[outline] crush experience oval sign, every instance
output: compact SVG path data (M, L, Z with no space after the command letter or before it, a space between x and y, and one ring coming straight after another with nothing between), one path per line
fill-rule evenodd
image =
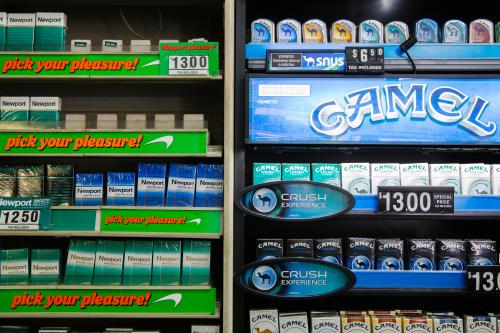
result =
M318 220L326 219L346 212L352 209L355 201L354 197L348 192L338 187L327 184L307 181L281 181L260 184L245 188L238 193L235 201L237 206L247 213L255 216L271 220L285 220L289 221Z
M352 288L355 282L355 277L353 273L345 267L316 259L296 258L279 259L265 260L249 264L241 268L236 272L235 277L236 283L244 289L250 292L265 296L283 298L291 298L298 299L305 298L322 297L339 293L345 290Z

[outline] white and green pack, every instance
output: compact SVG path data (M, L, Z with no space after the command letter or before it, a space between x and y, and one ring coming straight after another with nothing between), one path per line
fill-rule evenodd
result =
M97 242L93 240L71 239L70 242L65 271L64 284L77 285L88 285L92 283L92 280L94 271Z
M475 164L461 164L461 180L462 194L467 195L486 195L491 194L491 166L481 163L477 163Z
M370 163L371 171L371 189L373 194L376 194L379 186L400 186L400 165L397 163Z
M66 37L67 19L65 13L49 12L37 12L36 15L35 42L35 51L65 51Z
M5 97L0 97L0 121L23 121L27 122L29 119L30 97L7 97L3 96Z
M153 241L127 240L125 246L125 252L123 274L123 285L148 285L151 283L151 279L153 255Z
M406 164L400 164L401 182L401 186L429 186L430 182L429 181L429 168L427 163L410 163Z
M122 281L122 277L124 258L124 241L106 240L98 240L95 258L95 264L93 284L96 285L119 285Z
M60 267L61 257L59 249L31 249L31 277L30 282L31 284L44 285L58 284L60 281Z
M59 123L60 119L61 105L61 99L58 97L30 97L30 110L29 115L31 123L36 125L36 127L51 128L58 128Z
M181 246L181 242L176 240L160 240L154 241L153 250L152 285L180 285L181 277L181 261L182 255Z
M268 182L279 181L281 180L281 163L253 163L253 184L255 185Z
M450 186L454 187L455 194L461 194L460 169L460 165L455 163L450 163L448 164L430 164L430 182L431 186Z
M342 188L355 195L362 194L370 194L370 163L341 163L341 170Z
M182 285L186 286L199 285L208 285L210 281L210 259L211 245L210 241L192 240L183 240L183 251L182 274Z
M341 168L340 164L332 164L316 163L312 163L311 167L312 171L312 181L317 182L324 183L339 187L341 186Z
M22 249L6 249L0 250L0 284L29 284L29 251L26 247Z
M34 49L35 21L36 17L35 13L9 13L7 16L7 32L6 44L5 51L33 51Z
M6 38L7 24L7 13L5 12L0 12L0 51L4 51L5 49Z
M310 164L306 163L282 163L282 180L286 181L295 180L299 180L310 181L311 177L311 168Z
M491 178L492 194L495 195L500 195L500 164L493 164L495 165L491 165Z

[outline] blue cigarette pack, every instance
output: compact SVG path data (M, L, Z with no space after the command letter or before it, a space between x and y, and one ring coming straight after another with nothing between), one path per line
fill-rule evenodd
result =
M103 174L97 173L81 173L75 175L75 206L98 206L102 205L103 193Z
M135 173L121 172L109 172L107 182L107 205L118 206L134 206L135 202Z
M196 179L196 175L197 169L196 165L187 164L171 163L169 170L168 186L166 202L166 206L173 207L192 207L194 203L194 198Z
M197 171L196 185L195 204L196 207L223 207L223 188L224 174L223 165L198 164Z
M164 206L165 200L166 178L166 164L147 164L141 163L138 167L137 203L138 206Z

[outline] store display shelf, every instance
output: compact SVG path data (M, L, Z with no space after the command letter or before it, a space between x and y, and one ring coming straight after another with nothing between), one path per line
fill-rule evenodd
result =
M496 71L500 70L500 44L416 44L409 52L413 58L418 69L428 71ZM246 45L246 60L250 69L259 70L265 69L266 65L266 50L344 50L346 46L363 46L372 47L383 46L385 54L385 67L386 71L412 71L411 64L407 58L400 50L398 45L351 44L258 44L254 44L250 43Z
M353 289L388 290L397 290L406 289L417 290L421 289L444 290L465 290L466 286L466 281L465 272L428 271L353 271L357 279Z

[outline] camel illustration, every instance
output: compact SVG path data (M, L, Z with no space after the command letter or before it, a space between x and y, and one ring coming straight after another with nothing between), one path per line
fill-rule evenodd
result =
M363 27L363 28L366 33L368 37L373 37L374 31L372 28Z
M285 36L291 36L292 34L292 30L290 28L282 27L281 28L281 29L283 32Z
M306 29L311 36L317 36L318 34L318 33L317 29L311 28L306 28Z
M389 269L390 270L395 270L396 266L391 262L387 262L389 263L386 263L386 265Z
M475 193L480 195L489 194L485 191L480 191L479 189L475 189Z
M356 187L355 189L356 193L362 194L363 193L369 193L364 189L362 188L360 189Z
M450 268L450 269L454 271L458 270L458 266L456 264L452 263L448 263L448 265Z
M427 25L423 25L421 28L421 37L424 38L428 38L430 37L432 33L432 29L428 26Z
M271 330L267 329L263 330L262 332L259 327L257 327L255 328L256 332L257 333L273 333Z
M262 204L262 205L264 208L266 201L269 207L271 203L271 199L270 198L266 196L262 197L261 195L257 195Z
M314 58L310 57L308 57L304 56L304 59L307 63L308 68L309 66L313 66L314 64Z
M266 283L270 284L271 282L271 278L268 274L264 274L262 275L259 271L257 274L262 281L262 282L260 283L265 284L266 281L269 281Z
M484 27L481 27L475 26L474 29L476 31L476 35L481 36L486 30L485 31Z
M427 270L427 265L426 267L425 263L419 262L417 262L417 265L423 270Z
M361 268L366 268L366 266L365 262L357 260L355 260L355 263Z
M346 36L346 32L347 32L345 29L341 28L337 28L337 30L339 34L341 37L345 37Z
M400 34L398 30L394 29L395 30L390 30L391 35L392 33L392 38L399 38L399 34Z
M258 28L254 29L258 32L258 36L265 36L265 29L261 28Z
M454 37L458 36L458 32L459 32L457 28L451 27L448 26L447 28L448 32L449 30L450 36L456 36Z

